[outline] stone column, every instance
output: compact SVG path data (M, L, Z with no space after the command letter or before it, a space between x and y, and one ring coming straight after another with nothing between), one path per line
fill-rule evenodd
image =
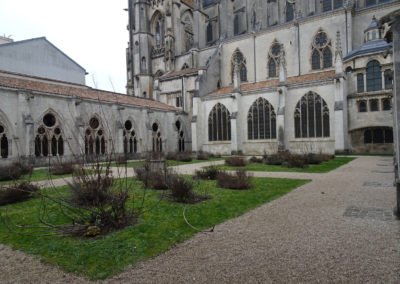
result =
M341 42L340 37L340 33L338 30L336 40L335 63L335 75L334 92L335 96L334 119L334 129L335 147L335 151L340 151L342 152L348 150L348 134L347 111L347 100L345 84L345 76L343 71L342 50Z
M397 192L397 204L396 209L397 215L400 219L400 169L399 165L400 157L400 15L397 15L396 19L391 28L393 35L393 47L394 69L393 92L394 100L393 98L394 104L393 109L394 127L393 131L394 137L395 165L396 184Z
M279 89L278 87L279 104L276 122L277 124L278 151L282 151L287 149L288 143L287 139L285 135L285 119L289 119L292 115L285 115L285 110L287 91L286 83L287 73L285 55L283 51L282 51L279 58Z

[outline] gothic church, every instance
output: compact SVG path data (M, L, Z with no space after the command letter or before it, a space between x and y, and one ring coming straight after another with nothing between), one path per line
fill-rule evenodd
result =
M223 154L241 154L253 155L288 150L299 153L316 152L389 153L393 151L392 85L393 53L387 27L378 23L381 17L400 8L400 1L396 0L129 0L129 44L126 51L127 63L127 94L118 94L89 88L84 84L85 70L44 38L18 42L0 42L0 138L1 162L6 163L22 157L30 158L38 164L43 163L50 158L71 157L79 153L87 155L111 153L134 155L147 152L204 151Z

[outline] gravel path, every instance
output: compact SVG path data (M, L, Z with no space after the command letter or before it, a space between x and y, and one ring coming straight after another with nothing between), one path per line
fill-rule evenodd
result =
M395 219L392 213L395 202L395 191L392 185L393 175L390 157L359 157L354 161L332 172L323 174L273 173L255 173L256 176L304 178L313 179L309 183L274 201L264 205L241 216L216 226L213 233L199 234L159 256L144 262L139 263L135 269L127 271L107 281L109 283L185 283L189 282L204 283L214 283L331 282L362 283L369 282L400 283L400 222ZM4 246L0 246L0 283L45 283L66 282L77 283L83 280L62 272L57 268L45 265L38 260ZM183 167L186 174L194 169L197 165L187 165Z

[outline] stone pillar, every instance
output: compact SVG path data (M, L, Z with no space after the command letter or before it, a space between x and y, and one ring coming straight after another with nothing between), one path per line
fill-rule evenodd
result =
M287 73L285 55L283 51L282 51L279 58L279 86L278 91L279 101L279 105L276 122L277 126L278 151L287 150L288 142L285 136L285 119L289 119L290 115L285 116L285 110L287 90L286 83Z
M285 104L287 92L287 87L283 84L282 83L278 90L279 101L279 105L277 115L276 123L277 129L278 151L282 151L287 149L288 144L288 140L285 135L285 119L289 119L290 115L285 115Z
M201 102L200 103L200 98L196 96L194 96L193 99L193 111L191 123L192 146L192 151L195 152L199 151L199 139L198 135L201 133L198 133L197 128L199 122L198 121L198 109Z
M393 47L394 69L393 91L394 100L393 98L394 104L393 109L394 127L393 131L394 137L394 141L395 161L397 198L396 209L397 215L400 219L400 169L399 165L400 157L400 16L398 15L396 19L391 28L393 35Z
M335 96L334 119L334 127L335 147L335 151L339 151L342 152L348 150L348 133L347 110L347 100L345 84L345 76L343 71L342 50L340 33L338 30L336 40L335 63L335 77L334 92Z
M242 147L241 134L240 129L239 122L242 121L239 113L239 107L240 103L241 95L238 91L237 93L232 94L233 102L232 101L231 116L231 153L234 154L241 154L242 152Z

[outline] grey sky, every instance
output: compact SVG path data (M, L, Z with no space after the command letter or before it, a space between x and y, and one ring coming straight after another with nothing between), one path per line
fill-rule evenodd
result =
M10 36L16 41L44 36L56 46L83 67L90 73L86 78L87 85L113 91L112 83L114 85L115 91L125 93L126 75L126 65L125 52L129 35L126 29L128 15L123 9L127 7L127 0L0 0L0 35ZM92 81L94 77L96 84Z

